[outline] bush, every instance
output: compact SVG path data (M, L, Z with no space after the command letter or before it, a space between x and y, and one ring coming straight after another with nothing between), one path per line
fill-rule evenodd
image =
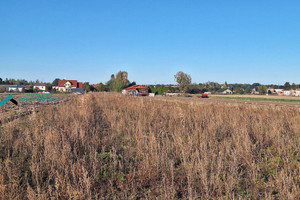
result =
M0 93L4 93L6 91L6 87L4 86L0 86Z

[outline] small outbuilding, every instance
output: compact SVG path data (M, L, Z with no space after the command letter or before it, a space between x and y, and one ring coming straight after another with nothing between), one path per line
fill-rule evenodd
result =
M218 90L217 89L217 93L221 94L225 94L225 95L229 94L233 94L233 91L227 88L222 88Z

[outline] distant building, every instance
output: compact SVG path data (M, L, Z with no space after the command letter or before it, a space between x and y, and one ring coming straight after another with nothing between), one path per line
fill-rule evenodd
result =
M217 89L217 93L222 94L233 94L233 91L227 88L222 88L218 90Z
M259 90L257 86L250 86L251 92L251 94L259 94Z
M99 84L93 84L91 85L95 90Z
M53 86L52 88L59 92L72 92L72 89L79 88L83 88L83 83L81 82L76 81L78 80L67 80L63 79L58 81L58 85L57 86Z
M35 83L33 87L33 89L39 89L37 90L45 91L46 89L46 83Z
M268 88L267 90L267 94L276 94L276 93L274 88Z
M275 88L275 92L279 95L284 95L284 93L285 87L283 86L277 86L279 87Z
M131 96L142 95L149 95L148 90L149 92L149 88L145 86L141 85L134 85L132 86L131 86L122 90L122 94L125 95Z
M296 96L300 96L300 90L296 90L294 94Z
M24 86L20 86L10 85L12 86L7 86L6 89L6 91L11 92L24 92L25 91L25 87Z

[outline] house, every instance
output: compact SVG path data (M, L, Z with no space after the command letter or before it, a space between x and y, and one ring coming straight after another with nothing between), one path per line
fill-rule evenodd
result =
M296 96L300 96L300 90L296 90L294 94Z
M56 91L63 92L72 92L72 89L77 88L83 88L83 83L81 82L76 81L78 80L67 80L63 79L58 81L58 85L51 88L56 89Z
M91 85L95 90L99 84L93 84Z
M274 88L268 88L267 90L267 94L276 94L276 93Z
M218 90L217 89L217 93L226 94L224 95L229 94L233 94L233 91L227 88L222 88Z
M8 86L6 87L6 91L11 92L24 92L25 91L25 87L23 86L9 85L11 86Z
M251 94L259 94L259 91L258 86L250 86L251 92Z
M275 92L279 95L284 95L284 93L285 87L283 86L278 86L278 88L275 88Z
M142 95L149 95L148 90L149 92L149 88L145 86L141 85L134 85L132 86L131 86L122 90L122 94L125 95L131 96Z
M35 83L33 87L34 90L38 90L45 91L46 89L46 83Z

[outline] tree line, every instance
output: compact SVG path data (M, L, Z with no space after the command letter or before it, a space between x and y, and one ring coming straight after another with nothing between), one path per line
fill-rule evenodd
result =
M260 94L267 94L267 88L278 88L278 85L270 84L272 85L264 85L259 83L247 84L241 84L237 83L229 84L225 81L225 83L221 84L217 82L213 82L209 81L204 83L192 83L192 79L190 75L181 71L179 71L174 75L174 79L178 85L148 85L150 92L158 94L162 94L166 92L182 92L186 93L197 94L206 92L210 92L214 93L221 89L225 89L224 88L232 90L235 94L250 94L253 87L257 87ZM130 82L128 79L128 72L124 71L120 71L115 74L112 74L107 82L103 83L103 82L98 83L95 87L88 82L83 82L83 88L86 92L93 91L121 92L123 89L136 84L136 81ZM32 90L35 83L40 83L40 80L32 81L28 81L24 79L4 79L0 78L0 85L28 85ZM52 86L57 86L60 79L56 78L53 82L46 82L46 91L53 92L57 92L52 89ZM295 89L300 89L300 84L298 84L286 82L283 86L287 90Z

